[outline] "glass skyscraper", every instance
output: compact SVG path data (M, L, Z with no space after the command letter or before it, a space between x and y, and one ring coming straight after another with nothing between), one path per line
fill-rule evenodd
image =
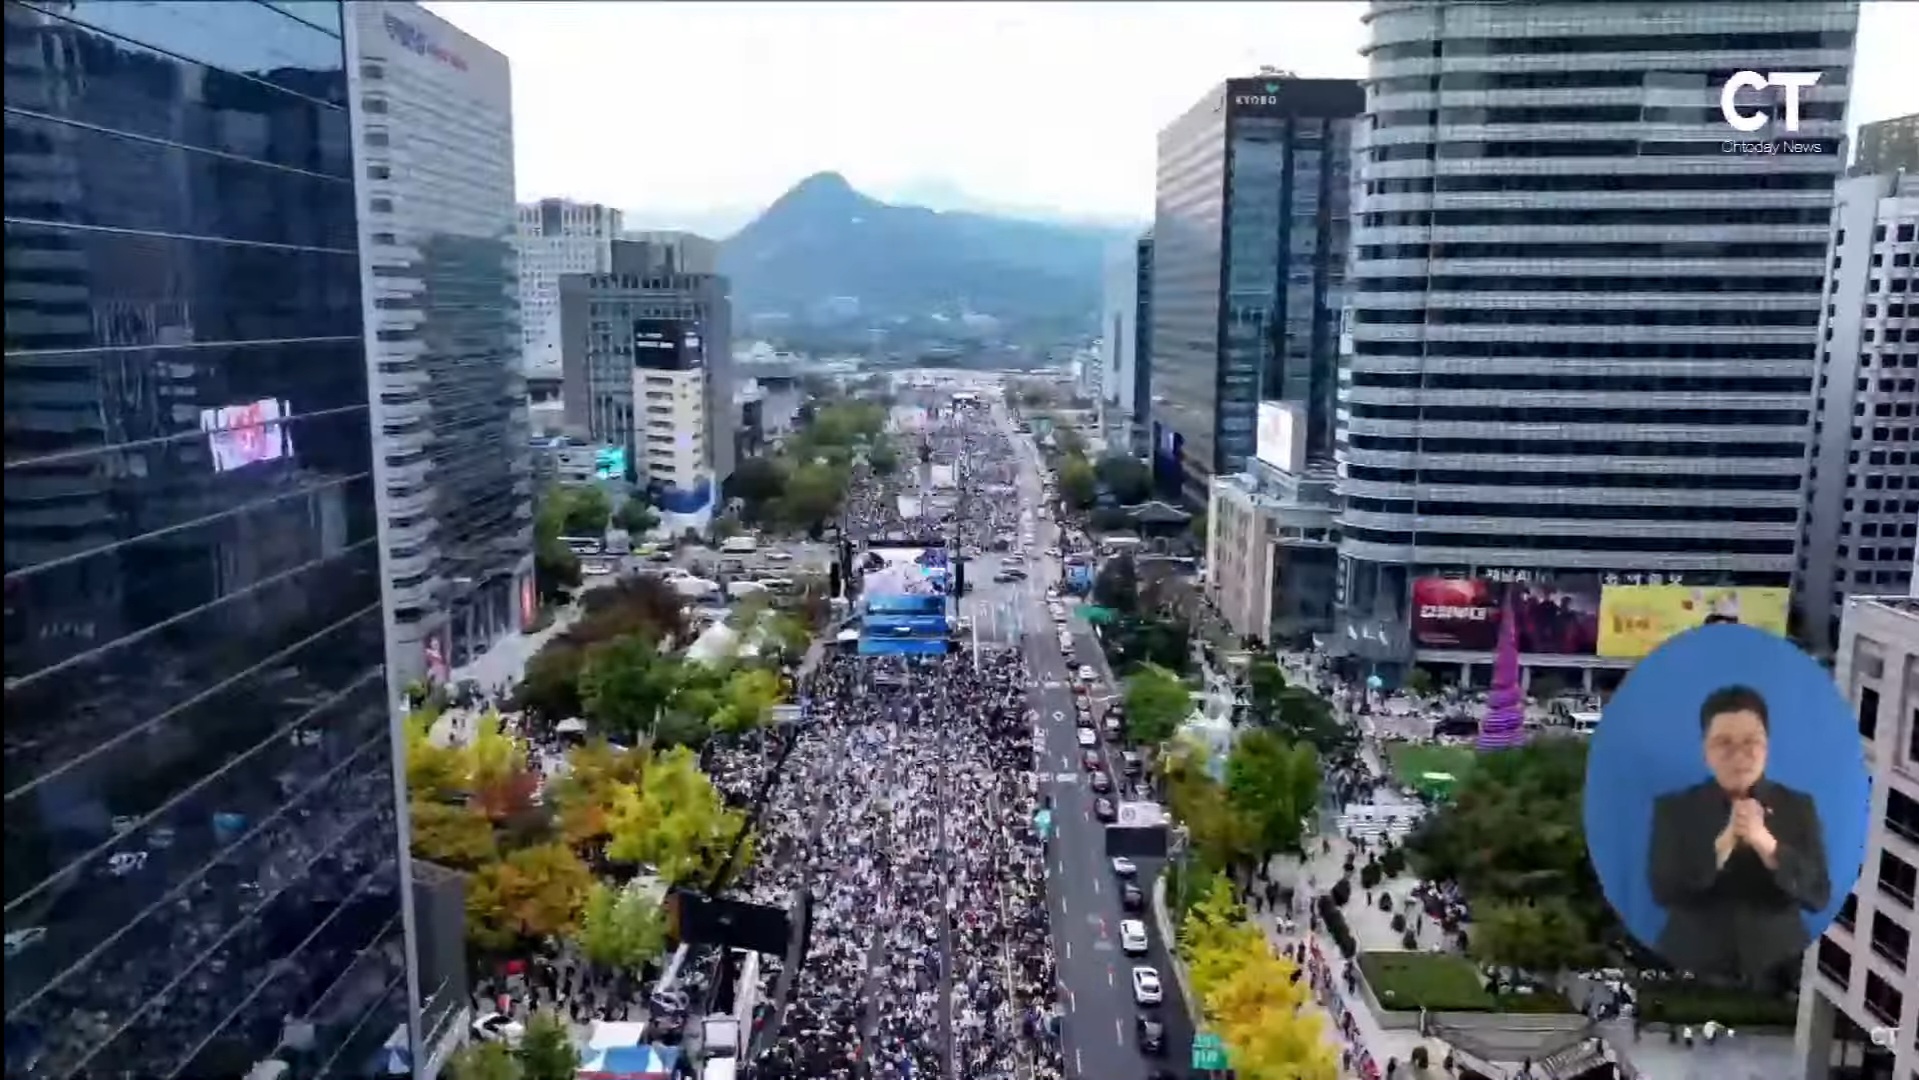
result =
M117 2L6 3L6 386L5 1052L7 1077L238 1078L263 1059L284 1060L290 1077L365 1076L408 1012L394 767L388 701L341 4L329 2Z
M1365 103L1360 82L1275 76L1228 80L1160 134L1152 284L1151 375L1155 454L1178 460L1188 498L1202 505L1211 476L1243 470L1255 451L1257 403L1263 398L1301 402L1308 420L1308 453L1331 457L1339 323L1348 243L1351 129Z

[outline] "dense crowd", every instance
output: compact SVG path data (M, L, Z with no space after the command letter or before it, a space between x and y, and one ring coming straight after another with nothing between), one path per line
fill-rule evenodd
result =
M1050 945L1037 843L1031 834L1033 753L1021 662L1011 653L975 666L972 658L827 657L807 681L809 711L766 817L758 864L748 878L748 889L806 882L816 901L809 949L777 1028L753 1062L761 1079L964 1076L990 1080L1027 1074L1027 1065L1058 1060L1047 1016L1052 1006Z

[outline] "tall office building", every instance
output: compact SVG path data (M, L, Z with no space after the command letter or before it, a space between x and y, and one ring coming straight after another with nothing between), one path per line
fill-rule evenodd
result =
M560 276L611 272L611 244L623 235L623 212L600 204L550 198L517 206L517 236L522 345L526 370L536 374L560 368L558 308Z
M1795 568L1830 204L1841 161L1857 2L1683 4L1657 10L1589 3L1375 2L1371 5L1366 146L1359 158L1364 201L1355 230L1350 355L1342 359L1342 640L1374 665L1487 663L1492 643L1471 634L1407 632L1416 581L1533 582L1595 630L1604 583L1657 585L1789 587ZM1797 129L1788 131L1783 93L1745 93L1735 104L1773 119L1758 132L1733 132L1720 106L1727 78L1755 65L1769 71L1820 71L1818 84L1799 93ZM1594 658L1591 632L1528 645L1526 663L1582 678L1631 658Z
M1185 498L1203 506L1211 476L1241 471L1254 454L1257 405L1262 398L1299 402L1307 416L1309 453L1329 458L1332 453L1339 311L1343 305L1350 204L1350 139L1365 96L1357 80L1299 79L1277 75L1227 80L1159 134L1152 287L1151 390L1155 453L1178 463Z
M6 4L6 729L5 733L6 1073L9 1077L236 1077L277 1058L297 1077L369 1075L383 1043L411 1029L394 732L384 668L380 564L342 9L338 3Z
M1853 176L1839 183L1834 204L1815 405L1813 451L1799 569L1797 602L1803 630L1818 652L1833 648L1847 593L1903 594L1908 586L1919 535L1919 419L1919 268L1919 174Z
M1913 915L1919 892L1919 599L1852 597L1845 604L1835 672L1855 709L1873 783L1867 848L1857 884L1834 922L1805 954L1795 1042L1805 1080L1907 1078L1919 1070L1919 994L1912 973L1919 960L1911 948L1919 924Z
M367 354L377 391L374 414L395 650L389 660L402 678L443 677L533 619L531 457L524 376L520 367L510 70L507 58L411 2L368 0L353 5L355 62L350 69L361 171L361 245Z
M1103 439L1109 447L1125 449L1132 446L1132 414L1134 406L1134 375L1138 365L1139 266L1137 241L1131 239L1112 243L1107 252L1104 266L1097 406Z
M560 301L564 379L563 396L568 426L594 442L626 445L634 482L645 488L669 529L703 528L710 519L721 467L730 469L735 423L730 417L731 391L718 398L714 384L730 367L731 311L726 278L717 275L677 273L658 247L621 240L614 245L611 274L562 275ZM723 401L729 411L719 411L714 402Z
M1890 119L1861 124L1855 136L1856 152L1852 168L1853 175L1889 174L1902 171L1919 173L1919 112Z

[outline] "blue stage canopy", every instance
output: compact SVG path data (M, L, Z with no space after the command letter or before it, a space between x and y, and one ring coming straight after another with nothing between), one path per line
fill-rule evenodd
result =
M943 638L934 639L920 638L884 638L862 637L859 642L858 651L860 655L944 655L947 650L947 641Z

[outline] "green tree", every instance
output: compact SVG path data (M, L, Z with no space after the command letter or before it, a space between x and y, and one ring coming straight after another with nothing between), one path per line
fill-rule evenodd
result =
M639 537L648 533L658 526L660 519L658 513L642 499L635 495L630 495L621 504L618 512L614 516L614 523L633 537Z
M1501 904L1527 905L1550 899L1564 901L1588 941L1611 941L1618 933L1616 918L1608 908L1586 852L1582 804L1587 745L1583 740L1546 738L1507 750L1480 754L1450 800L1430 815L1409 839L1407 849L1413 870L1425 880L1457 882L1474 904L1477 923L1483 906Z
M1092 506L1097 497L1098 481L1092 466L1081 455L1067 455L1058 470L1058 483L1059 491L1069 504L1081 510Z
M1314 692L1303 687L1289 686L1279 691L1277 697L1277 714L1272 722L1274 728L1286 741L1305 743L1326 758L1336 760L1347 758L1357 750L1358 737L1354 728L1339 721L1330 704Z
M1123 698L1128 737L1137 744L1150 745L1166 741L1191 714L1193 707L1190 691L1174 673L1155 665L1147 665L1125 680Z
M887 476L897 472L902 463L900 455L889 440L881 440L868 449L867 460L875 475Z
M696 882L704 888L707 878L719 868L728 850L742 832L745 815L729 809L689 749L675 749L654 754L637 785L616 789L608 812L610 837L606 855L617 862L652 864L662 878L675 885ZM751 864L751 845L745 844L737 864L743 866Z
M831 464L808 462L792 470L778 504L780 519L791 526L804 528L837 514L846 488L846 475L842 469Z
M643 890L632 885L619 889L604 882L596 882L589 892L574 939L586 957L596 964L615 970L629 971L637 969L660 954L666 942L666 924L661 905Z
M1546 896L1523 901L1501 900L1475 905L1473 930L1469 938L1471 956L1483 964L1540 972L1554 972L1583 964L1595 958L1587 924L1564 897Z
M1250 716L1257 724L1270 725L1277 723L1280 713L1280 696L1288 688L1283 671L1275 661L1261 656L1249 664L1246 673L1247 705Z
M522 1064L502 1042L474 1042L461 1047L448 1059L448 1071L452 1080L527 1080Z
M1126 615L1137 613L1139 603L1139 591L1136 565L1131 555L1122 555L1108 560L1100 569L1093 586L1093 597L1096 604Z
M534 1013L529 1019L518 1052L525 1080L575 1080L581 1059L566 1022L552 1011L543 1009Z
M1256 824L1261 856L1301 852L1305 821L1316 812L1320 791L1320 762L1312 747L1303 743L1289 744L1270 729L1257 728L1244 731L1235 742L1227 762L1227 791L1230 802Z
M1151 471L1145 463L1127 454L1110 453L1101 457L1095 465L1095 473L1100 484L1113 494L1115 501L1122 505L1133 505L1146 501L1151 495Z
M580 694L585 712L600 732L623 741L636 742L648 737L675 692L679 665L661 655L651 641L634 634L597 645L589 649L579 679Z
M750 457L738 462L734 473L726 482L726 494L732 498L739 498L750 507L767 503L777 498L785 488L787 471L782 463L772 457Z
M611 519L612 505L606 493L594 486L556 488L553 497L562 500L562 527L566 536L597 537L603 536Z
M722 690L720 707L712 716L713 727L718 731L737 734L761 727L766 721L772 708L779 700L781 689L780 680L772 671L756 668L744 668L734 671L727 679Z
M555 640L547 643L528 663L523 680L514 688L513 699L517 708L551 722L577 717L583 712L579 687L586 656L585 650L569 641Z

